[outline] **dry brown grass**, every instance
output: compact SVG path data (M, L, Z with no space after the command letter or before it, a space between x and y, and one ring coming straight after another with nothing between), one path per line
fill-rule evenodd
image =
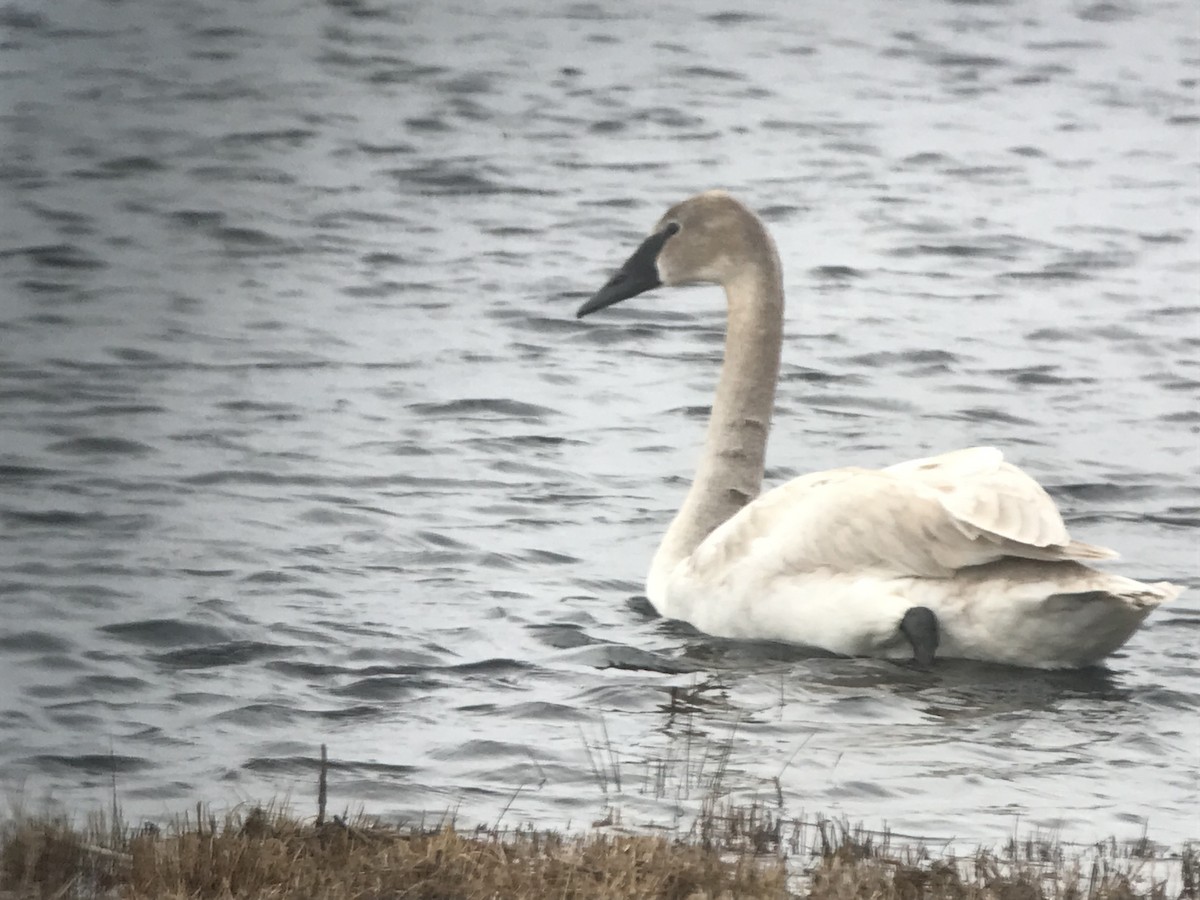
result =
M9 821L0 832L0 900L126 898L130 900L227 900L232 897L259 900L531 900L548 897L569 900L782 900L799 897L830 900L1196 900L1200 868L1194 846L1174 859L1131 859L1128 850L1068 859L1059 845L1035 841L1006 847L1003 856L984 851L969 859L934 858L918 847L893 852L888 839L826 820L802 827L749 808L711 817L685 840L594 833L574 838L533 831L461 833L449 825L431 830L400 829L365 820L315 825L270 809L256 808L220 822L186 819L164 832L151 826L135 832L94 819L82 829L51 817ZM1163 873L1174 872L1170 891Z
M808 896L822 900L855 900L872 897L881 900L1197 900L1198 859L1195 847L1185 846L1178 856L1152 855L1141 859L1131 855L1132 847L1122 847L1112 842L1094 845L1072 857L1060 843L1033 839L1018 846L1011 840L1002 855L981 849L971 858L933 858L921 847L892 853L886 840L879 846L840 826L832 829L832 840L823 840L820 863L813 869Z
M58 820L32 820L11 824L3 831L0 858L0 896L19 898L117 898L168 900L202 898L254 898L258 900L380 900L396 898L431 900L570 898L577 900L744 898L785 898L786 873L779 859L722 858L716 851L646 836L611 836L598 833L575 839L529 831L497 834L463 835L450 826L431 831L406 831L363 821L355 823L308 824L258 808L241 817L229 817L220 826L186 824L165 834L149 831L118 837L102 826L79 831Z
M255 807L217 820L197 805L195 813L164 829L151 823L135 830L122 823L115 782L110 816L94 816L82 827L55 816L28 816L18 810L0 825L0 900L458 900L959 900L1200 900L1200 845L1187 845L1172 855L1145 838L1124 847L1112 841L1074 848L1048 839L1009 840L1000 852L982 850L966 858L910 846L893 850L891 836L827 819L807 821L786 816L778 778L765 798L739 799L727 783L729 741L691 743L690 731L683 752L670 754L646 769L651 793L697 798L700 807L689 827L677 822L669 837L620 833L621 760L607 740L588 751L609 808L602 829L574 837L530 829L461 831L449 823L434 828L391 826L363 817L356 820L326 816L328 758L322 745L317 818L305 821L274 807Z

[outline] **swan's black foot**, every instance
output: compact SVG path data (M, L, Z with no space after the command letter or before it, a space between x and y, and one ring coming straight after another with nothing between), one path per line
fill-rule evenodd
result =
M928 607L916 606L907 610L900 623L900 630L913 646L914 660L919 667L927 669L932 667L939 642L939 629L937 617Z

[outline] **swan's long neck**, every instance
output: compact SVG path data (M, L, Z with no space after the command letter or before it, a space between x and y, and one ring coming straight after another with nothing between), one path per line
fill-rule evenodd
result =
M760 493L782 344L783 296L781 270L774 244L763 229L759 240L752 242L758 252L725 286L728 304L728 320L724 359L715 395L703 451L692 486L684 502L663 539L652 564L646 590L652 602L659 607L668 574L715 529Z

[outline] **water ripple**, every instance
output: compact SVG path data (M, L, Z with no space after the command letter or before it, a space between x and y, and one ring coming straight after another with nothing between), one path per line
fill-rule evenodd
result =
M310 789L326 742L339 801L405 817L456 808L465 819L576 823L621 806L642 823L686 820L696 768L724 756L728 790L923 834L993 843L1019 823L1090 841L1106 835L1195 838L1197 661L1197 275L1194 62L1185 5L991 3L870 0L851 23L834 5L802 4L748 12L716 0L681 9L577 2L552 15L519 2L499 18L449 14L439 5L333 0L321 21L293 3L156 5L126 0L99 24L72 4L0 5L7 109L0 177L12 197L0 227L0 408L0 596L8 626L0 630L0 771L82 814L118 799L129 815L163 816L166 802L263 800ZM715 288L652 292L581 323L572 314L674 200L722 185L760 209L778 239L790 304L767 481L836 465L877 465L986 441L1049 484L1078 538L1122 549L1114 571L1191 585L1101 670L1036 674L949 662L930 673L775 644L717 641L656 615L640 592L653 548L687 486L721 357L723 305Z

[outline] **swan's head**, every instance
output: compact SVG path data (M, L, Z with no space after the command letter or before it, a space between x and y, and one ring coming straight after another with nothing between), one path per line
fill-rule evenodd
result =
M699 283L730 284L767 248L774 259L773 244L760 220L746 207L724 191L714 190L693 197L671 207L656 224L649 235L623 265L596 294L580 307L576 315L581 317L660 286Z

